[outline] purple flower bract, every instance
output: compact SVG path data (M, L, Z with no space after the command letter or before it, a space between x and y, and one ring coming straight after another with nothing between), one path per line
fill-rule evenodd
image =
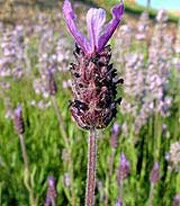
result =
M124 6L122 2L113 7L112 12L112 16L113 16L112 20L105 24L106 18L106 12L105 10L100 8L100 9L91 8L87 13L86 17L87 23L87 28L89 36L89 40L80 32L76 24L76 16L72 8L72 6L69 0L65 0L63 6L63 11L64 17L70 33L71 33L77 43L86 55L92 56L97 53L102 51L113 34L118 26L122 18L124 11Z

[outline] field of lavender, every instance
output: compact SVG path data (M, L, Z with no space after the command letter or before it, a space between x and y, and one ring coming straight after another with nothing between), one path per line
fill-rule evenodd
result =
M86 190L88 139L88 132L79 128L71 116L69 109L72 99L70 65L74 60L73 54L74 48L74 41L68 33L60 7L49 12L42 11L30 18L14 24L0 23L0 206L80 206L84 205ZM118 71L118 75L124 80L124 84L118 88L118 97L122 96L122 102L118 107L116 117L106 129L98 130L98 139L95 199L95 205L102 206L178 206L180 202L180 86L180 26L174 25L170 30L167 13L161 9L158 14L156 20L150 20L146 11L141 15L136 25L126 21L126 16L110 41L112 52L111 62ZM74 7L78 14L78 18L82 32L86 32L86 14L89 6L74 2Z

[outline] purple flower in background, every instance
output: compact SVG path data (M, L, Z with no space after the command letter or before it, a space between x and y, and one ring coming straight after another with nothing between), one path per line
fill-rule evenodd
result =
M179 206L180 202L180 194L177 194L174 198L173 202L173 206Z
M49 176L48 179L48 189L46 199L44 205L45 206L51 206L55 205L56 197L57 197L56 186L56 182L54 178L55 177Z
M106 24L105 25L106 17L106 12L105 10L100 8L98 9L92 8L88 11L86 16L87 24L87 28L89 36L89 40L80 32L76 24L76 16L72 8L72 6L69 0L65 0L64 3L63 7L63 11L64 17L70 33L71 33L77 43L86 55L92 56L92 55L102 51L113 34L118 26L122 18L124 11L124 6L122 2L113 7L112 11L112 15L113 17L111 21Z
M64 176L64 183L65 187L70 187L71 185L71 177L69 173L65 173Z
M119 185L120 185L124 182L122 181L127 178L129 174L130 168L130 164L125 155L123 154L125 153L121 153L120 160L120 165L117 172L117 180Z
M111 139L110 141L111 145L112 148L116 148L118 145L118 136L119 136L121 131L121 127L118 123L114 123L112 130Z
M154 163L154 165L151 171L150 178L151 183L156 184L159 180L159 165L156 161L156 163Z
M119 198L116 203L115 206L123 206L122 200Z

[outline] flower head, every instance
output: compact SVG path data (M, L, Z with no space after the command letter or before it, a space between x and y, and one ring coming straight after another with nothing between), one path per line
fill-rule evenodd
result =
M87 29L89 36L89 40L80 32L76 24L76 16L72 8L72 6L69 0L65 0L63 6L63 11L64 17L70 33L71 33L77 43L86 55L88 55L92 56L92 55L102 51L113 34L118 26L122 18L124 11L124 6L122 2L113 7L112 12L112 20L105 24L106 20L106 12L105 10L100 8L98 9L92 8L88 11L86 16L87 24Z
M116 117L117 111L117 105L121 103L121 97L117 98L117 85L123 83L123 79L118 79L117 71L110 62L111 54L111 49L109 45L106 45L112 35L120 22L124 8L122 3L121 3L113 8L113 19L105 25L106 17L106 12L102 9L90 9L87 13L86 20L87 18L87 25L89 36L89 40L79 31L75 22L76 18L70 2L69 0L64 0L63 10L64 16L69 30L76 42L76 46L74 52L73 52L77 63L72 63L70 69L72 77L72 84L73 100L70 104L70 110L73 117L80 127L87 130L92 128L101 129L107 127L113 118ZM103 28L105 28L103 32Z
M22 112L22 106L20 105L18 105L14 112L14 126L18 134L23 134L25 132L25 128L24 123Z

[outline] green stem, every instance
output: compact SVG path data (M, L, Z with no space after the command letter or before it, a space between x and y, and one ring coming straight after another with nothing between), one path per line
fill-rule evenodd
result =
M113 171L113 167L115 154L115 150L113 147L112 153L110 157L109 164L109 171L107 179L107 184L106 184L107 186L106 191L105 200L104 203L105 201L105 206L108 206L109 200L109 186L111 183L111 179Z
M71 145L69 140L67 134L65 126L63 117L57 103L55 96L51 96L51 101L53 105L54 109L58 119L60 132L61 132L65 145L66 149L67 147L67 152L68 152L70 157L72 157L71 150ZM72 206L75 206L76 204L76 197L73 186L74 177L73 164L74 166L73 161L73 159L71 158L69 158L69 164L68 166L70 167L71 183L72 184L71 189L72 199L71 203L72 201Z
M123 182L121 182L119 186L118 197L123 203Z
M97 142L97 138L96 129L94 128L93 127L90 131L90 133L88 145L88 159L87 174L87 178L86 195L85 206L94 206L95 202L95 197L94 192L95 194L96 176L96 164Z
M149 197L149 204L147 205L152 206L153 206L153 200L154 188L154 184L152 182L151 185Z
M55 96L51 96L51 101L53 105L54 109L58 119L60 130L61 133L65 143L65 144L68 149L69 143L67 135L66 130L66 129L65 127L63 118L59 108L57 104L57 102Z
M30 184L30 174L29 165L28 158L26 150L26 148L24 140L24 136L25 135L21 134L19 136L21 148L24 164L24 183L26 187L29 192L29 197L31 206L36 206L36 202L34 197L34 193L31 185Z

